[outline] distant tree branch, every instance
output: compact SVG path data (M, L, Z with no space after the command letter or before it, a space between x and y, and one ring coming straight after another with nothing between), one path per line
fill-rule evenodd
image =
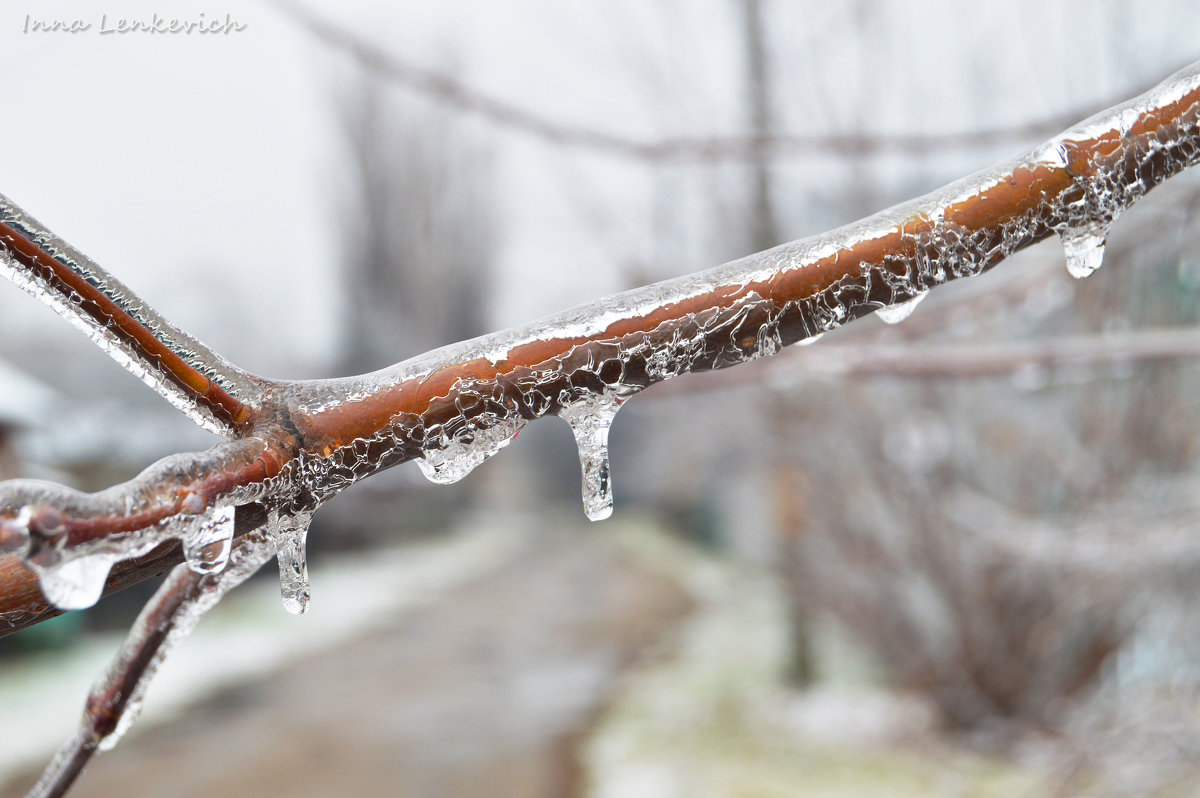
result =
M1110 368L1127 364L1200 359L1200 329L1187 327L1075 336L1002 343L902 344L836 343L800 350L757 365L755 376L723 372L698 381L673 383L654 395L661 397L740 388L763 383L785 391L803 380L815 377L850 379L885 377L908 379L982 379L1032 374L1050 376L1057 370Z
M1082 108L1041 120L955 132L871 134L859 132L840 132L825 134L780 134L736 136L669 137L654 139L643 139L562 122L528 108L496 98L450 76L403 59L340 24L293 0L275 0L274 5L320 42L351 57L376 74L467 115L555 146L576 148L649 163L659 162L754 161L766 158L790 158L808 155L858 157L888 154L924 155L956 150L972 150L1050 136L1085 115L1089 109Z

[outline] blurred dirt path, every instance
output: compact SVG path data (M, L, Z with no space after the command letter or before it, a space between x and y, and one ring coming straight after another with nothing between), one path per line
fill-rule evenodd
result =
M421 796L548 798L581 794L577 743L612 694L621 671L686 613L690 603L684 591L664 578L638 570L602 540L601 529L581 533L558 531L537 536L529 548L495 571L448 594L444 601L408 614L367 637L295 663L270 678L229 691L168 726L140 731L94 761L71 796L82 798L143 795L170 798L229 796L324 798L331 796Z

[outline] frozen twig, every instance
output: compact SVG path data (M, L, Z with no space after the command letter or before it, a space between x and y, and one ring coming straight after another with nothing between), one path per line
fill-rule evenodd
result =
M54 235L4 197L0 195L0 272L26 291L38 297L82 331L126 369L137 376L202 427L230 438L248 421L250 414L245 402L261 388L253 378L163 318L114 277Z
M60 750L30 794L31 798L52 798L65 794L94 753L112 747L132 722L139 710L146 687L174 643L186 636L206 612L214 606L226 592L247 579L275 554L274 544L265 532L255 531L240 538L224 571L198 575L183 565L177 566L142 610L113 662L93 687L87 698L80 727L76 735Z

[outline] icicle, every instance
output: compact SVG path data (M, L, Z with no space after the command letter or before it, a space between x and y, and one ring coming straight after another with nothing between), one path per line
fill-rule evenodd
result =
M1088 225L1076 228L1065 228L1058 232L1064 249L1068 271L1073 278L1082 279L1095 272L1102 264L1106 241L1111 222Z
M299 514L284 519L273 525L272 534L278 545L277 556L280 578L280 586L282 602L286 610L296 616L307 612L310 596L306 556L306 540L310 516L303 514Z
M27 561L27 565L38 574L41 589L46 599L59 609L66 610L84 609L95 604L101 596L110 570L117 558L107 554L90 554L62 561L50 566L42 566L32 561Z
M570 425L578 449L582 471L582 495L585 513L591 521L604 520L611 515L613 507L607 439L611 423L624 400L610 393L598 395L591 395L563 409L559 415Z
M469 442L457 438L446 442L442 448L429 448L417 462L424 476L432 482L439 484L449 484L461 480L477 466L506 446L526 424L525 420L520 418L499 418L491 426L475 430Z
M809 346L818 342L827 333L821 332L801 340L797 342L799 346Z
M186 559L190 569L199 574L220 572L228 561L235 524L235 506L219 506L210 509L207 515L183 535L182 542Z
M926 296L928 292L920 292L906 301L889 306L879 308L876 312L876 316L882 321L888 324L897 324L906 319Z

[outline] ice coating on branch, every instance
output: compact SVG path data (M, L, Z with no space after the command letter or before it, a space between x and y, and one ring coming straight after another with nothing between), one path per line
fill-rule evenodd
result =
M480 464L508 445L526 423L523 419L498 418L491 426L480 428L465 428L462 433L446 441L427 441L423 456L416 461L422 473L429 480L437 484L451 484L462 479ZM442 443L441 448L433 448Z
M204 473L220 474L255 462L265 452L263 441L251 438L223 443L202 453L170 456L150 466L133 480L96 493L86 493L35 479L0 481L0 535L7 551L19 556L39 578L46 598L61 610L86 607L99 598L107 572L115 563L147 555L163 543L178 538L190 565L199 571L219 570L228 556L229 541L235 530L236 506L257 500L263 493L262 485L206 490L214 499L211 506L193 486L204 481Z
M809 346L815 344L826 334L822 332L796 342L801 346Z
M1200 91L1200 70L1192 66L1136 100L1101 114L1019 157L842 228L743 258L701 273L659 283L580 306L526 325L439 349L369 375L289 386L291 405L303 413L336 415L341 407L387 405L395 395L422 397L405 405L414 411L394 413L388 426L307 464L316 495L327 496L379 469L414 457L427 477L439 483L459 480L510 440L524 424L550 412L572 418L575 404L613 392L624 399L654 383L683 374L727 367L772 354L796 341L811 343L830 330L871 312L892 323L906 316L928 291L946 282L981 273L1022 248L1064 231L1102 230L1143 193L1199 159L1196 92ZM607 479L599 439L577 423L577 437L598 454L584 458L594 516L604 512ZM1186 98L1187 110L1171 110L1173 122L1140 131L1145 111Z
M897 324L908 318L920 302L924 299L928 292L927 291L915 295L908 300L892 305L879 308L876 312L876 316L886 324Z
M1108 230L1108 225L1092 225L1080 228L1065 228L1059 232L1065 255L1067 268L1071 276L1077 279L1082 279L1093 273L1102 265Z
M277 545L277 562L279 571L281 600L288 612L294 615L307 613L311 592L308 576L306 553L306 541L311 515L301 512L295 515L275 517L270 523L269 530Z
M200 574L218 572L224 568L228 559L235 527L236 509L230 505L210 507L199 521L183 535L181 539L187 564L195 572Z
M45 259L53 259L57 264L78 275L136 324L151 333L157 341L165 343L168 350L206 379L235 396L248 394L256 380L162 317L104 269L54 235L4 196L0 194L0 222L36 244ZM83 333L125 369L140 379L201 427L220 435L231 436L232 431L227 421L218 418L193 395L170 378L158 357L145 357L130 340L124 325L116 318L105 314L78 293L50 286L45 270L32 270L19 262L4 236L0 233L0 272L23 290L41 300Z
M559 414L570 426L577 446L582 472L582 497L585 513L591 521L599 521L610 517L613 509L613 504L608 446L609 429L624 399L610 391L597 395L590 395L567 406Z
M107 554L94 554L63 561L47 568L30 562L31 568L38 574L40 587L46 599L59 609L68 610L84 609L95 604L101 596L109 573L117 558Z

